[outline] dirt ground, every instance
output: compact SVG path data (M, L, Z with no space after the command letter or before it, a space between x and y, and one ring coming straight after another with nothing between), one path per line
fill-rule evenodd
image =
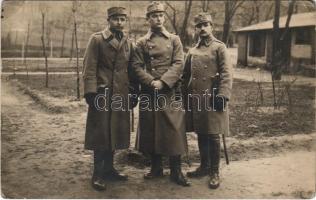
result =
M216 190L207 189L207 178L191 179L192 186L188 188L183 188L172 183L168 180L168 176L154 181L147 181L142 178L143 174L149 169L142 164L127 164L116 159L118 169L129 175L129 181L124 183L118 182L109 182L107 190L103 192L94 191L90 186L90 178L92 170L92 161L91 152L83 150L84 131L86 114L82 109L76 109L66 114L56 114L45 111L28 96L23 94L8 82L2 81L1 102L1 183L2 197L7 198L309 198L315 195L315 148L307 148L300 143L296 144L301 146L295 149L291 146L282 153L274 153L262 155L258 154L246 159L242 159L242 155L228 166L222 163L221 168L222 186ZM193 169L199 164L193 160L192 165L183 164L185 172ZM196 144L190 141L190 151L196 154ZM121 151L118 155L124 155Z

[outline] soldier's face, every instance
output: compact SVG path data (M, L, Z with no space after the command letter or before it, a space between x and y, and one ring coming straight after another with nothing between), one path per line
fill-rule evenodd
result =
M124 29L127 19L128 18L124 15L113 15L115 16L111 16L108 20L109 25L111 29L120 30L120 31Z
M208 22L204 22L204 23L197 24L195 27L196 34L200 36L201 37L206 37L212 34L213 29L212 25Z
M149 22L151 27L154 28L159 28L163 27L165 20L165 16L164 12L155 12L150 14L149 13L148 22Z

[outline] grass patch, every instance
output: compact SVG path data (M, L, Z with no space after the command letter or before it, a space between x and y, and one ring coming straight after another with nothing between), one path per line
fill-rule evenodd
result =
M262 83L262 90L264 98L262 102L258 100L258 87L256 83L236 79L233 84L232 97L230 104L230 125L231 135L232 135L238 138L246 138L254 136L274 136L290 134L305 133L310 133L315 131L315 109L314 105L315 99L315 87L298 85L293 85L290 91L291 106L289 106L288 96L285 96L280 104L282 109L278 110L273 110L273 101L272 84L266 82ZM45 88L45 75L30 75L28 82L25 75L16 75L16 77L21 83L26 84L31 88L38 90L47 95L59 98L76 98L76 75L49 75L49 88ZM83 86L81 80L81 95L83 95ZM278 96L282 91L281 89L277 93Z

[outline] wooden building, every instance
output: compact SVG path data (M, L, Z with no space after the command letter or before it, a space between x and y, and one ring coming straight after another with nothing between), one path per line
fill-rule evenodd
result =
M316 23L316 12L311 12L307 13L293 14L289 26L289 31L288 38L285 38L286 44L288 46L286 54L287 54L286 60L291 71L297 71L303 69L315 71L314 67L315 63L315 53ZM269 20L264 22L241 28L234 31L237 33L238 53L238 64L246 66L249 66L253 65L266 67L268 63L271 63L272 55L273 27L273 20ZM287 16L280 17L279 25L281 35L284 30L286 22Z

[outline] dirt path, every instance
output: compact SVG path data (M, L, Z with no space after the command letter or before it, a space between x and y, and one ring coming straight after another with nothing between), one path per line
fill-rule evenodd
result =
M299 151L276 155L272 157L245 161L233 161L230 166L222 165L222 185L217 191L209 190L206 186L207 178L192 180L193 187L183 188L170 183L167 176L155 181L145 181L142 177L147 169L139 168L129 165L119 165L118 168L131 177L127 183L109 183L107 192L96 192L90 186L91 164L92 160L91 153L83 150L84 132L86 113L76 110L68 114L53 114L45 112L27 96L20 93L7 83L2 83L1 106L1 157L1 187L3 197L12 198L259 198L310 197L315 191L315 153L311 151ZM184 172L193 169L196 165L190 167L184 165Z

